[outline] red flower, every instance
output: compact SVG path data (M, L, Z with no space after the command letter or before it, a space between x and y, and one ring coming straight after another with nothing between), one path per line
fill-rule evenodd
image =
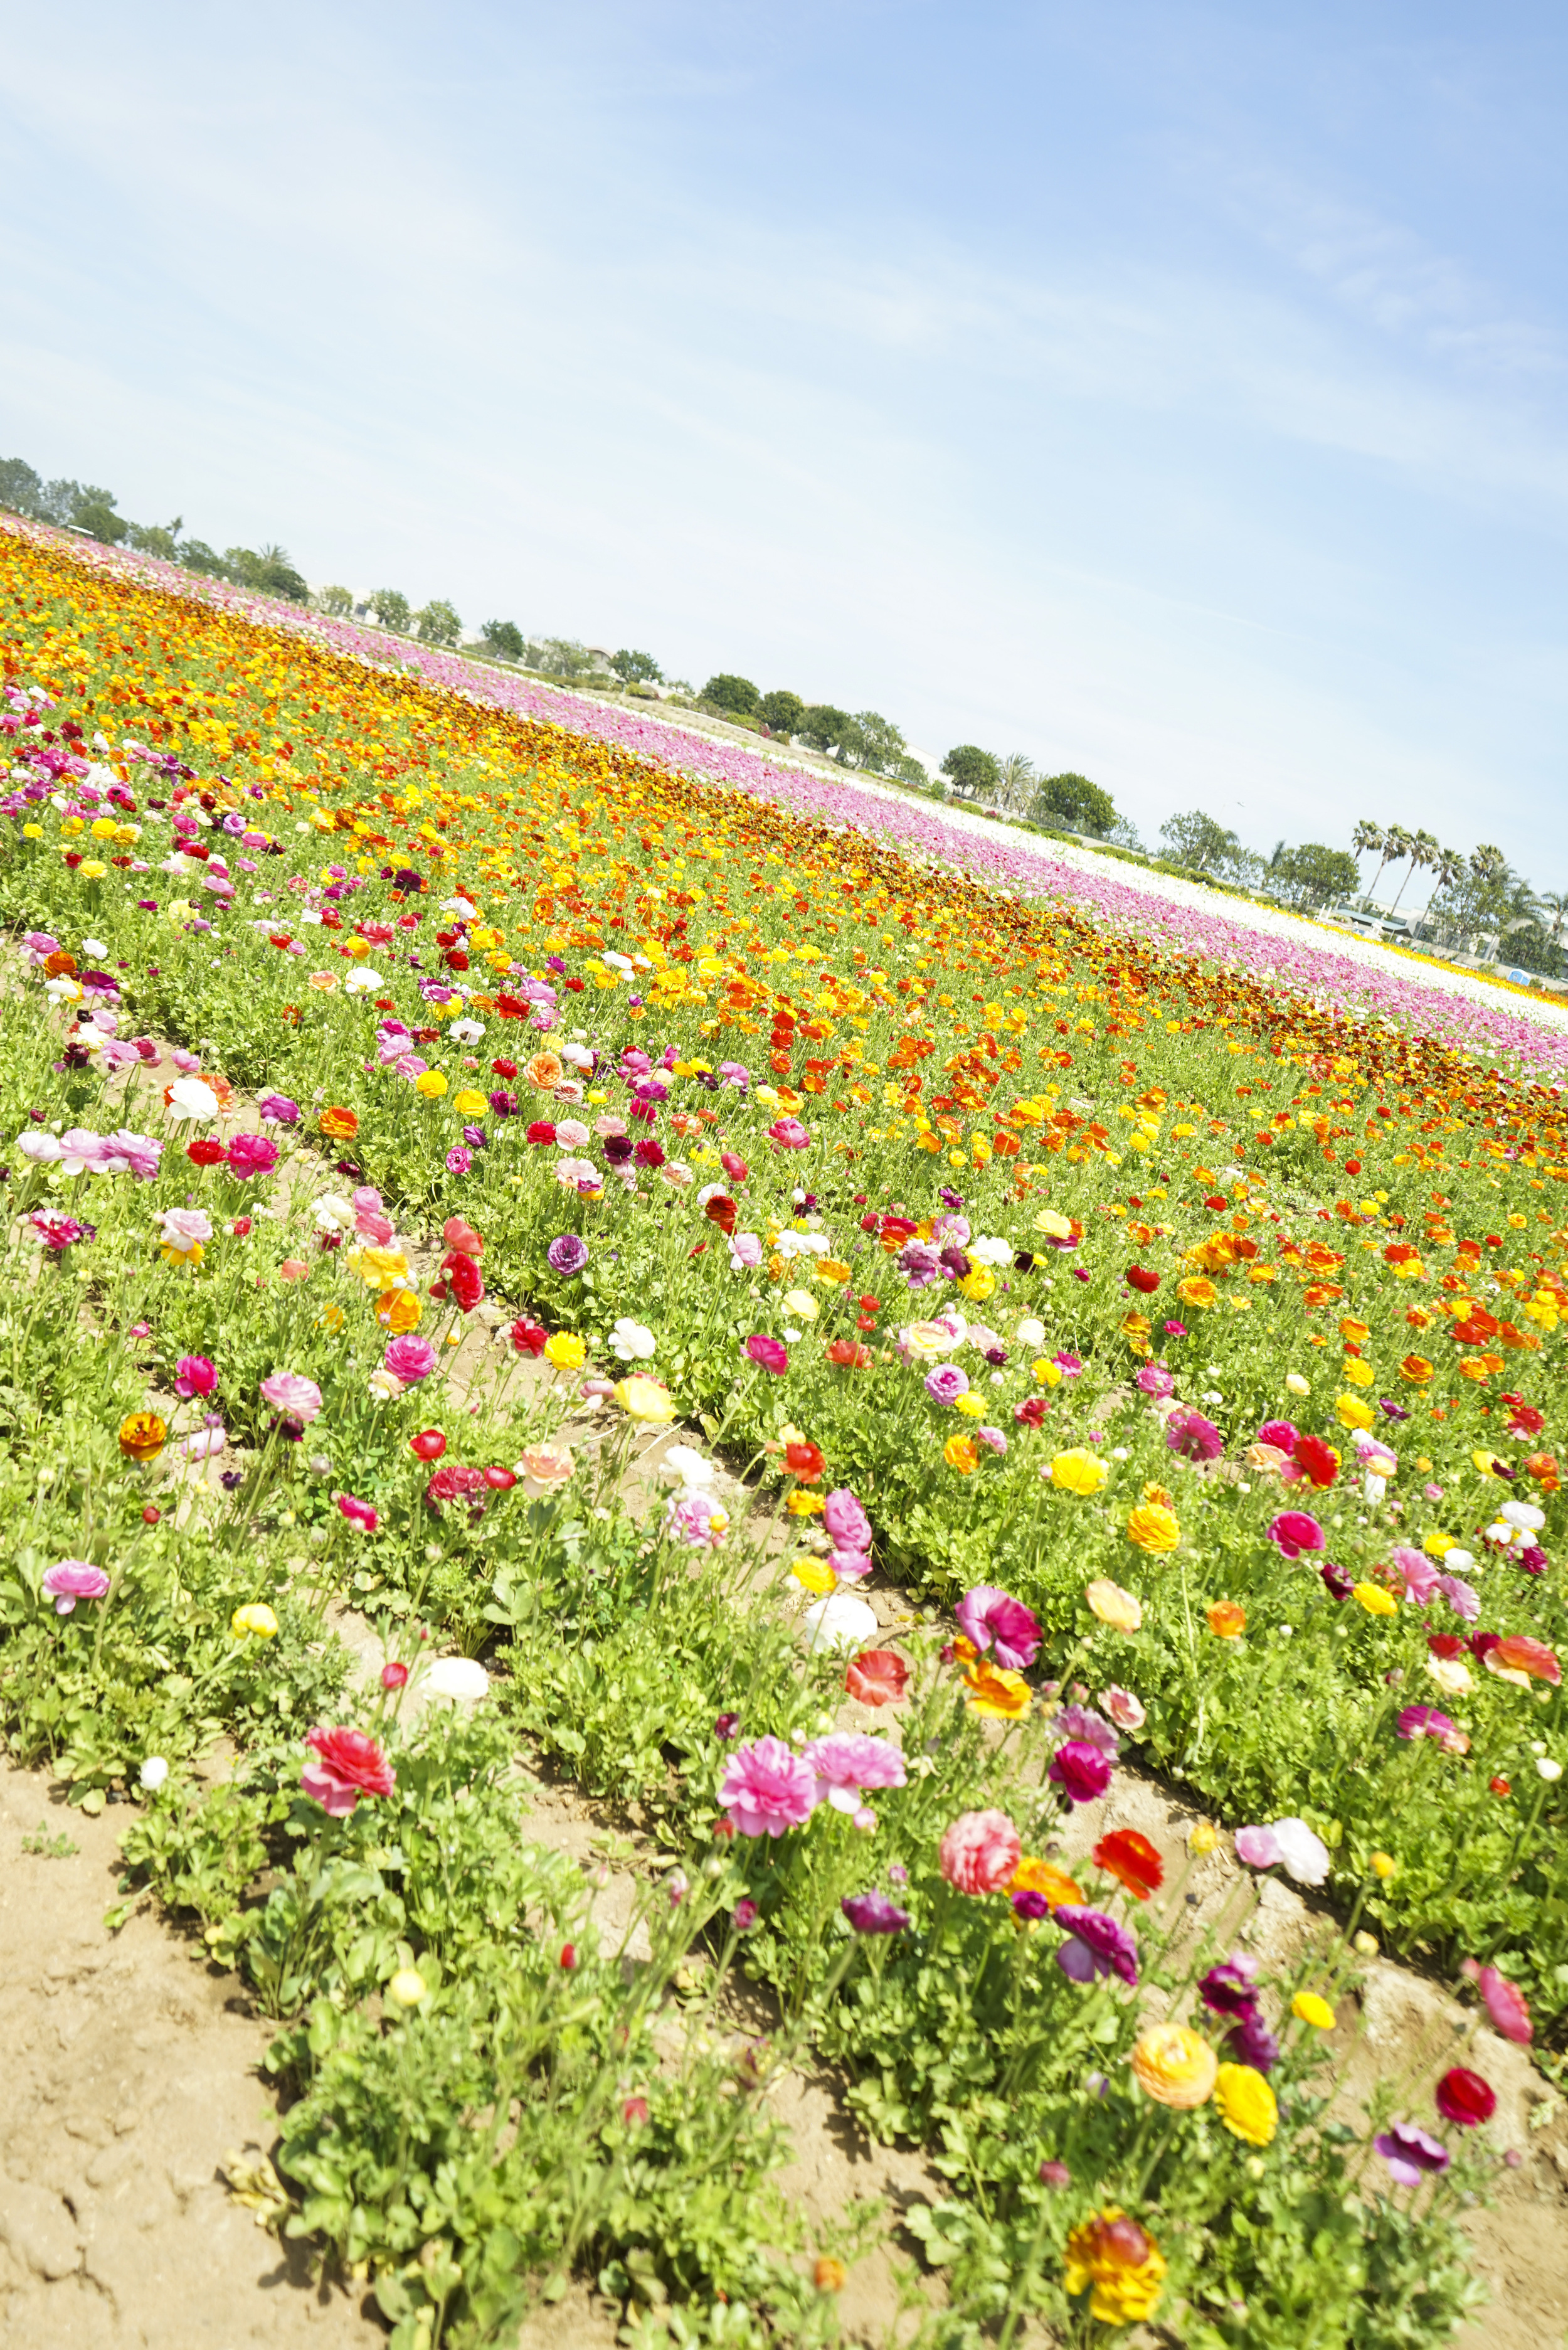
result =
M480 1491L486 1482L484 1472L479 1469L457 1464L449 1464L436 1471L427 1483L425 1497L428 1503L437 1508L443 1503L469 1496Z
M1476 2127L1490 2119L1496 2108L1496 2093L1481 2076L1466 2067L1457 2065L1445 2074L1437 2085L1434 2095L1438 2111L1447 2120L1466 2127Z
M494 1491L507 1491L516 1484L517 1477L513 1471L504 1466L495 1465L487 1467L483 1472L485 1484Z
M1135 1264L1128 1269L1127 1278L1131 1286L1144 1295L1151 1295L1158 1288L1160 1276L1157 1273Z
M724 1192L714 1193L706 1202L703 1212L706 1218L716 1224L727 1236L733 1232L737 1220L737 1208L735 1201Z
M559 1961L560 1966L563 1970L570 1971L575 1970L577 1964L577 1956L575 1945L567 1943L562 1947Z
M743 1184L750 1173L746 1160L729 1149L721 1153L721 1164L728 1180L737 1185Z
M549 1121L540 1120L530 1123L526 1130L526 1139L529 1144L538 1146L546 1146L555 1144L556 1132L555 1125Z
M839 1338L829 1342L826 1350L827 1359L837 1367L850 1368L866 1368L871 1366L873 1359L871 1350L864 1345L846 1338Z
M493 1059L492 1063L493 1073L509 1081L518 1075L518 1065L512 1059L504 1056Z
M484 1246L483 1237L462 1218L454 1216L446 1220L442 1229L442 1237L448 1252L475 1259L483 1254Z
M1144 1901L1161 1886L1164 1877L1163 1864L1156 1848L1138 1831L1127 1829L1109 1833L1096 1846L1092 1856L1096 1865L1116 1878L1136 1899Z
M441 1431L434 1430L424 1430L410 1440L410 1449L420 1460L429 1461L438 1461L445 1451L447 1440Z
M187 1145L186 1154L191 1162L200 1168L207 1168L224 1162L226 1156L225 1147L215 1140L205 1138L197 1138Z
M821 1477L826 1465L824 1454L816 1445L808 1441L791 1442L785 1447L785 1465L793 1474L807 1482L812 1482Z
M860 1652L851 1659L846 1669L845 1684L847 1694L860 1701L877 1708L903 1697L909 1681L909 1668L903 1659L892 1650L872 1649Z
M483 1299L485 1294L483 1280L472 1257L454 1252L443 1261L442 1271L450 1284L451 1294L463 1312L472 1311Z
M1045 1398L1032 1395L1015 1406L1013 1415L1016 1424L1034 1428L1042 1426L1047 1407Z
M1339 1472L1339 1457L1334 1447L1319 1435L1304 1435L1298 1438L1294 1450L1294 1461L1305 1472L1315 1487L1325 1489L1334 1483Z
M1430 1653L1441 1659L1450 1660L1459 1657L1463 1653L1465 1643L1459 1636L1449 1634L1428 1634L1427 1643Z
M542 1356L548 1340L548 1332L542 1326L524 1318L513 1324L510 1335L514 1349L520 1354L526 1354L536 1358Z
M335 1817L352 1813L362 1795L384 1797L392 1794L396 1776L379 1742L360 1731L345 1727L316 1727L306 1733L306 1742L317 1759L305 1764L301 1776L303 1790Z
M1495 1776L1489 1781L1489 1791L1501 1799L1507 1799L1511 1794L1511 1783L1506 1777Z

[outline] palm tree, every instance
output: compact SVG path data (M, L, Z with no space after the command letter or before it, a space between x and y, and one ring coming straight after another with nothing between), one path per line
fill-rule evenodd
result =
M1542 915L1552 917L1549 926L1543 924L1549 951L1555 961L1559 953L1559 941L1568 919L1568 893L1548 891L1541 893L1538 901Z
M1408 835L1403 836L1407 844L1402 852L1409 860L1408 868L1389 910L1391 914L1397 910L1400 898L1417 867L1428 866L1440 852L1435 837L1423 830L1417 833L1413 838Z
M1353 835L1353 849L1358 859L1363 854L1376 853L1386 862L1386 854L1384 832L1378 825L1367 820L1361 820L1356 824ZM1374 877L1373 888L1382 869L1382 861Z
M1470 870L1474 878L1481 883L1500 879L1508 870L1507 860L1501 849L1492 845L1481 844L1472 851L1469 861Z
M1012 811L1023 806L1030 795L1033 786L1038 779L1033 763L1025 754L1014 753L1006 756L1001 763L1001 784L997 795L998 803L1004 811Z
M1437 896L1441 892L1455 888L1464 877L1468 869L1467 861L1461 853L1442 847L1431 862L1435 874L1434 885L1419 921L1424 924L1428 920Z
M1402 861L1414 848L1414 837L1401 826L1392 825L1384 831L1381 846L1381 862L1374 880L1374 888L1385 866L1391 861Z

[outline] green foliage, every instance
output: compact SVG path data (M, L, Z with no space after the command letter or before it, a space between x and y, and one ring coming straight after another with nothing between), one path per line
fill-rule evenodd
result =
M720 709L744 717L755 717L758 713L761 698L758 689L750 680L732 673L719 673L710 678L701 690L701 700Z
M346 619L351 616L354 606L353 591L344 586L331 583L318 590L315 599L317 608L328 618Z
M373 590L368 600L371 611L380 627L400 634L408 632L412 614L412 608L407 597L396 590Z
M800 695L787 690L776 689L762 696L757 713L774 734L792 736L800 731L805 717L806 706Z
M663 671L649 653L622 648L610 657L610 668L626 682L663 682Z
M960 796L970 798L989 795L1000 789L1002 782L1002 764L996 756L972 744L960 744L950 750L941 761L941 773L951 780L954 789Z
M1238 836L1202 812L1196 810L1166 819L1158 834L1175 862L1196 870L1211 870L1222 874L1235 867L1245 854Z
M1031 814L1042 824L1058 823L1071 830L1101 837L1108 835L1116 822L1116 813L1109 794L1083 775L1069 772L1040 779L1031 807Z
M1268 866L1269 883L1292 904L1322 905L1354 893L1359 883L1359 869L1355 858L1346 851L1332 849L1320 844L1308 843L1279 852Z
M452 647L458 643L462 631L462 621L454 607L445 599L433 599L415 615L416 632L421 641L439 647Z

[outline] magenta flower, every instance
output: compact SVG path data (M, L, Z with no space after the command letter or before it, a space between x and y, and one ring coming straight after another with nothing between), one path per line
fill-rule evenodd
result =
M1257 1983L1245 1966L1228 1960L1211 1967L1198 1984L1200 1999L1213 2012L1233 2019L1255 2011L1258 1996Z
M769 1735L738 1747L727 1762L718 1788L718 1801L724 1806L736 1832L750 1836L767 1835L774 1838L804 1824L810 1816L817 1800L815 1773L808 1763L781 1739Z
M1151 1363L1142 1366L1135 1375L1135 1384L1144 1393L1158 1399L1167 1398L1174 1392L1176 1383L1174 1376L1163 1364Z
M63 1256L69 1248L96 1236L96 1227L75 1219L36 1210L28 1218L40 1244L52 1253Z
M315 1382L303 1376L284 1371L275 1371L259 1384L262 1399L275 1411L308 1425L317 1417L323 1407L321 1391Z
M1449 2155L1441 2143L1414 2124L1394 2121L1387 2131L1374 2139L1376 2149L1383 2156L1395 2183L1415 2187L1427 2176L1439 2174L1449 2167Z
M1516 1986L1490 1964L1477 1968L1473 1960L1465 1962L1465 1972L1473 1974L1494 2027L1503 2037L1519 2044L1529 2045L1534 2033L1527 2002Z
M42 1579L41 1586L44 1596L54 1599L57 1614L64 1616L73 1611L79 1599L101 1599L109 1590L109 1576L85 1560L67 1559L47 1570Z
M1398 1545L1391 1551L1391 1563L1398 1568L1404 1581L1407 1598L1423 1606L1429 1603L1438 1589L1438 1575L1435 1567L1423 1553L1407 1545Z
M181 1356L176 1363L175 1393L184 1399L206 1396L212 1393L216 1384L215 1367L209 1358L198 1356Z
M873 1890L863 1894L844 1897L839 1907L857 1934L892 1935L907 1928L910 1921L909 1914L880 1891Z
M1073 1981L1085 1983L1114 1972L1131 1986L1137 1983L1137 1946L1133 1933L1106 1913L1076 1905L1059 1905L1054 1911L1054 1921L1065 1929L1069 1938L1054 1954L1060 1969Z
M430 1341L412 1333L391 1338L383 1355L383 1367L406 1386L416 1384L431 1375L436 1369L439 1358L436 1348Z
M784 1117L776 1120L767 1130L767 1139L781 1149L796 1150L807 1148L811 1140L809 1131L800 1120L793 1117Z
M337 1506L344 1519L368 1533L375 1533L379 1523L379 1514L374 1506L348 1493L338 1495Z
M1460 1733L1452 1720L1439 1709L1426 1704L1416 1704L1404 1709L1397 1718L1397 1733L1401 1740L1408 1742L1424 1737L1432 1737L1447 1749Z
M587 1265L589 1253L586 1245L577 1235L567 1233L558 1237L549 1244L545 1253L549 1263L557 1274L568 1278L574 1277L582 1273Z
M275 1091L268 1090L258 1096L256 1106L258 1114L265 1122L291 1128L298 1123L301 1113L297 1103Z
M1168 1449L1190 1461L1207 1461L1219 1458L1224 1451L1224 1440L1219 1428L1202 1414L1190 1409L1171 1412L1166 1422L1166 1442Z
M1073 1804L1081 1804L1096 1800L1106 1792L1112 1775L1112 1763L1100 1747L1080 1740L1070 1740L1058 1748L1048 1768L1048 1777L1062 1788Z
M1293 1456L1299 1439L1299 1432L1294 1424L1287 1420L1268 1420L1260 1427L1255 1440L1280 1451L1287 1456Z
M247 1132L234 1135L228 1145L227 1162L230 1170L239 1180L247 1180L271 1172L278 1162L278 1146L270 1138Z
M902 1787L907 1782L902 1751L886 1740L860 1732L836 1732L813 1740L802 1751L801 1759L815 1773L815 1800L826 1800L832 1807L853 1815L861 1808L861 1791Z
M956 1365L945 1364L933 1367L923 1381L927 1392L940 1406L950 1407L961 1396L968 1393L970 1385L966 1374Z
M1114 1763L1119 1757L1119 1739L1111 1725L1091 1706L1070 1704L1059 1709L1052 1719L1051 1728L1054 1738L1061 1743L1075 1740L1096 1748Z
M1275 1544L1285 1558L1293 1560L1305 1552L1322 1551L1326 1544L1324 1530L1314 1517L1303 1512L1287 1511L1277 1515L1267 1529L1267 1537Z
M774 1377L782 1376L787 1369L789 1357L786 1348L777 1340L763 1334L753 1334L744 1341L744 1351L750 1360Z
M1022 1671L1033 1662L1040 1645L1041 1627L1033 1610L998 1587L981 1586L969 1592L954 1610L959 1627L978 1651L984 1652L994 1647L996 1660L1004 1669Z

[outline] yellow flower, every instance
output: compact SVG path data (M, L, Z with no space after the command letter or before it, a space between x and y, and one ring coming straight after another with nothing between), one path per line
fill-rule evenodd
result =
M1226 2129L1248 2144L1262 2147L1272 2143L1278 2126L1278 2106L1274 2093L1262 2072L1245 2064L1227 2064L1220 2067L1214 2088L1215 2106Z
M1334 2008L1317 1993L1304 1991L1297 1993L1293 2001L1293 2012L1301 2021L1317 2030L1325 2032L1334 2028L1337 2020Z
M1350 1429L1368 1429L1373 1425L1374 1416L1372 1409L1359 1396L1345 1392L1336 1399L1336 1414L1341 1425Z
M954 1399L953 1409L961 1416L977 1420L982 1418L985 1408L985 1399L971 1389Z
M1091 1611L1099 1620L1115 1628L1129 1634L1138 1629L1142 1622L1142 1605L1136 1596L1108 1579L1096 1578L1085 1586L1085 1598Z
M992 1295L996 1286L995 1274L988 1265L973 1263L969 1274L961 1277L958 1284L961 1291L969 1300L975 1302L984 1301Z
M448 1081L444 1075L438 1069L426 1069L415 1080L415 1089L426 1098L438 1098L445 1094L448 1088Z
M1496 1456L1489 1451L1478 1450L1472 1451L1471 1458L1473 1465L1483 1477L1495 1480L1499 1465Z
M1012 1892L1024 1889L1041 1892L1053 1910L1063 1903L1081 1905L1085 1898L1082 1889L1069 1875L1046 1859L1025 1855L1022 1858L1007 1890Z
M276 1616L270 1607L263 1603L250 1603L235 1610L231 1618L231 1633L236 1638L253 1637L261 1639L271 1639L276 1636L279 1628Z
M547 1340L544 1351L545 1357L556 1370L570 1370L580 1368L586 1358L586 1345L582 1337L576 1333L557 1332Z
M1206 1856L1218 1848L1219 1834L1213 1824L1203 1818L1194 1823L1187 1836L1189 1852L1199 1857Z
M852 1275L852 1267L843 1261L830 1258L823 1258L816 1261L813 1268L813 1275L818 1282L832 1284L842 1284L848 1282Z
M825 1563L814 1558L805 1557L796 1561L791 1570L794 1579L812 1595L826 1595L836 1587L836 1578L833 1571Z
M161 1246L161 1253L164 1262L171 1264L188 1265L193 1268L202 1263L204 1253L204 1244L199 1241L192 1241L182 1249L171 1241L164 1241Z
M965 1475L973 1473L978 1465L978 1457L973 1443L967 1436L956 1434L947 1440L943 1447L943 1458L948 1466Z
M1397 1864L1394 1857L1386 1852L1379 1850L1369 1855L1369 1865L1376 1876L1382 1881L1386 1881L1397 1873Z
M1205 1275L1200 1274L1188 1277L1178 1284L1177 1295L1184 1304L1199 1310L1207 1310L1217 1303L1219 1294L1215 1284Z
M1239 1603L1229 1599L1221 1599L1210 1605L1206 1611L1206 1619L1210 1632L1219 1638L1227 1639L1240 1638L1245 1631L1247 1620L1245 1608Z
M482 1116L488 1110L487 1097L481 1092L471 1087L461 1089L453 1097L452 1107L455 1111L465 1117Z
M674 1401L666 1389L652 1379L640 1375L634 1375L617 1383L613 1390L615 1399L630 1418L649 1422L670 1423L677 1416Z
M1075 1448L1056 1455L1051 1463L1050 1475L1054 1485L1082 1497L1093 1496L1104 1487L1109 1474L1106 1463L1084 1448Z
M819 1308L816 1300L803 1289L795 1288L784 1294L781 1303L786 1312L801 1319L809 1321L817 1318Z
M1062 1382L1063 1374L1060 1366L1051 1358L1039 1358L1033 1365L1033 1375L1037 1383L1054 1388Z
M1049 1238L1062 1240L1071 1238L1072 1224L1070 1220L1056 1211L1046 1209L1038 1212L1033 1221L1035 1229Z
M165 1446L168 1432L166 1423L157 1413L140 1410L127 1416L120 1425L118 1440L122 1454L140 1464L153 1460Z
M405 1252L377 1246L369 1246L350 1252L347 1259L348 1265L369 1287L385 1290L397 1281L407 1278L410 1267Z
M1397 1615L1397 1603L1392 1595L1381 1586L1367 1582L1358 1582L1352 1586L1352 1595L1366 1611L1371 1615L1386 1617Z
M1135 1544L1147 1552L1158 1554L1173 1551L1180 1543L1180 1528L1178 1519L1168 1507L1154 1503L1143 1503L1135 1507L1129 1514L1127 1523L1127 1534Z
M789 1513L800 1516L810 1516L822 1513L826 1506L823 1496L797 1487L789 1495L785 1506Z
M1210 2044L1190 2027L1174 2022L1147 2026L1135 2043L1131 2058L1132 2068L1144 2091L1158 2103L1188 2111L1204 2103L1214 2089L1219 2062Z
M984 1718L1012 1721L1020 1719L1028 1712L1033 1692L1023 1674L991 1664L984 1657L977 1657L962 1668L961 1676L969 1692L969 1702L972 1711Z
M1360 1388L1368 1388L1374 1384L1376 1376L1373 1367L1359 1357L1348 1357L1344 1366L1343 1376L1350 1386Z
M1075 2297L1093 2285L1089 2314L1100 2323L1118 2326L1147 2320L1157 2309L1167 2265L1151 2237L1116 2206L1108 2206L1070 2232L1065 2251L1063 2282L1068 2294Z
M424 1979L414 1968L398 1970L386 1985L386 1997L399 2007L409 2010L418 2006L428 1995L428 1986Z
M105 876L108 868L101 859L89 858L84 860L78 870L78 875L81 879L90 881L100 879Z

